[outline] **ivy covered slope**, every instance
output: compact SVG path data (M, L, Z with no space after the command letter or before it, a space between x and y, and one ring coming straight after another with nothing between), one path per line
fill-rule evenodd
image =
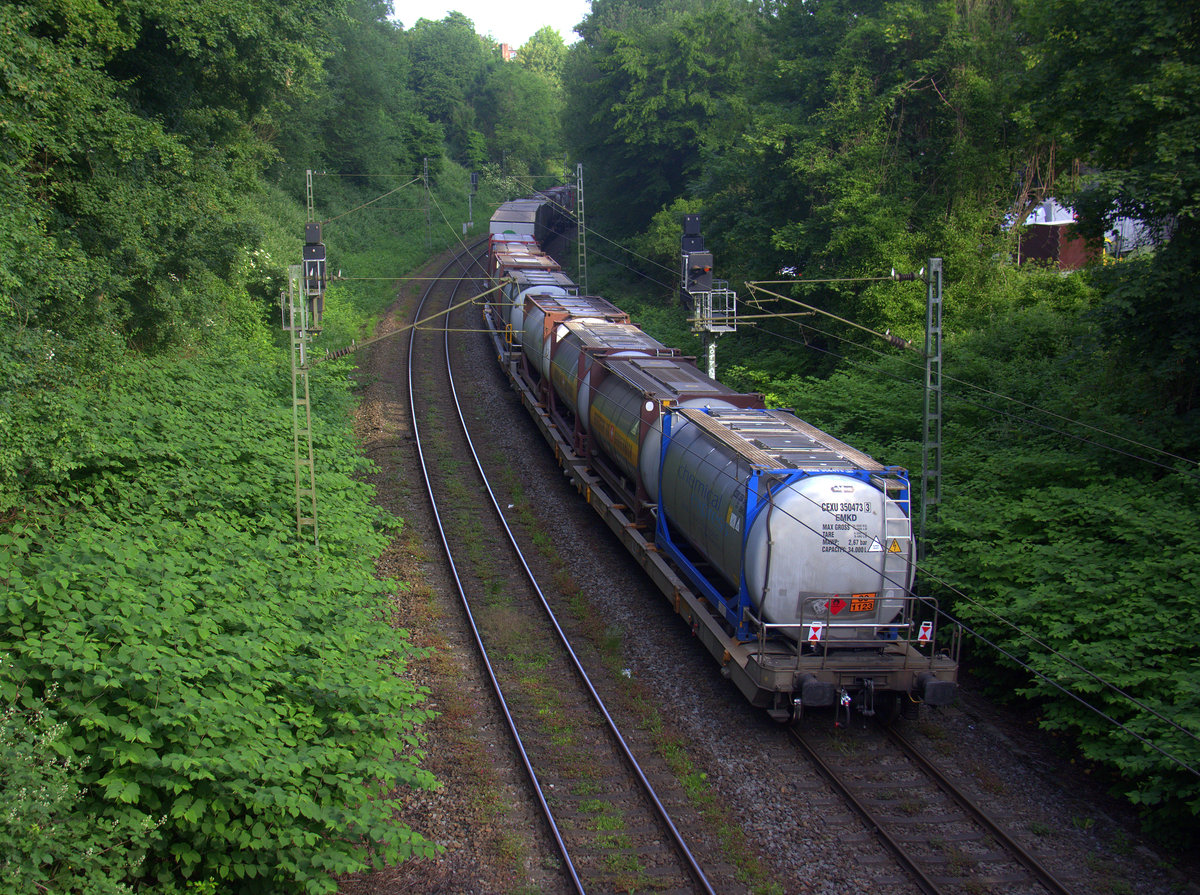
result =
M391 626L390 595L397 584L374 578L373 563L400 520L380 516L357 474L362 465L350 432L348 361L319 366L312 375L322 540L320 557L294 533L292 406L286 344L275 332L283 259L298 258L303 212L265 179L273 166L296 194L304 179L285 175L291 157L322 158L286 128L293 108L309 100L331 132L346 104L323 101L351 90L342 71L323 67L336 39L361 49L385 42L393 60L402 53L402 32L387 26L380 3L237 0L168 3L28 2L0 5L0 348L0 892L333 891L335 874L432 850L393 818L390 796L399 788L433 784L418 767L422 698L403 674L412 652L404 632ZM421 154L441 157L440 135L429 122L410 143L372 142L374 165L411 172ZM330 302L330 326L357 327L362 321L347 303Z
M66 731L35 760L71 759L84 796L54 823L82 828L95 819L154 826L143 871L147 879L257 878L276 891L331 890L328 874L360 868L372 858L394 860L430 847L392 822L387 794L397 785L426 785L413 748L424 716L420 696L401 674L410 650L404 633L388 624L391 584L373 577L372 564L396 520L382 519L354 474L359 463L347 421L346 371L333 363L313 373L314 430L323 533L321 558L296 538L292 498L290 385L285 351L229 340L188 356L148 357L94 354L98 346L51 339L24 331L4 338L4 368L52 375L80 362L34 409L71 437L68 444L28 445L39 453L4 457L6 520L0 543L5 599L0 608L0 631L9 658L0 676L0 694L7 703L31 708L46 700ZM73 847L60 850L47 873L61 882L72 879L78 857ZM40 833L5 860L28 862L29 873L43 860ZM42 463L36 493L14 490L15 475ZM6 416L31 405L19 393L7 395ZM8 417L6 424L37 430L39 420Z
M331 174L317 186L332 268L380 281L329 290L324 341L335 348L362 334L371 316L395 297L393 283L440 244L427 242L420 198L396 192L429 162L435 206L452 233L467 216L465 162L485 172L507 157L507 173L524 178L562 167L555 119L563 41L553 32L538 33L515 64L459 14L404 30L382 0L11 0L0 9L0 512L0 890L96 893L189 889L292 893L332 891L337 874L432 849L392 818L392 791L434 782L418 768L422 700L404 677L409 641L390 624L389 583L374 579L372 566L398 521L373 509L349 428L348 361L319 366L312 375L321 534L320 559L294 532L291 382L276 306L286 264L299 262L305 169ZM474 210L492 198L485 184Z

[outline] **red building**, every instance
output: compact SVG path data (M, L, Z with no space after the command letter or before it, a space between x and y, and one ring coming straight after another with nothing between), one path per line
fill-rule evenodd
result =
M1099 255L1099 251L1071 232L1071 228L1075 221L1075 213L1051 199L1040 204L1026 219L1019 235L1017 253L1018 264L1033 262L1053 265L1060 270L1076 270L1081 268Z

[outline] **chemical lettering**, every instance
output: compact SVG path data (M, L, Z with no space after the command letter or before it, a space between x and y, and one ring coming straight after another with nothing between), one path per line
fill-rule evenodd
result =
M847 514L853 519L843 521L842 514L836 514L835 518L840 521L822 523L822 542L821 552L826 553L842 552L854 554L867 553L874 542L867 534L868 525L864 523L850 524L857 519L857 514Z
M687 487L689 492L688 496L691 504L703 518L706 524L716 522L723 517L720 511L721 495L710 487L707 482L700 478L690 468L681 468L679 472L680 478Z

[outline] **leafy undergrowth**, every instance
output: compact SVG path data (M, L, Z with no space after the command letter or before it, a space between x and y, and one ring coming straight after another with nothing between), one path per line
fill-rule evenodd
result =
M940 551L928 559L930 569L943 580L954 580L960 593L949 597L955 613L982 635L971 651L990 666L998 696L1028 696L1043 728L1070 734L1080 759L1107 768L1119 791L1144 812L1158 836L1180 845L1195 839L1200 811L1200 783L1193 769L1200 768L1200 701L1196 697L1200 668L1194 640L1200 609L1195 587L1200 561L1193 525L1200 516L1200 490L1195 479L1184 475L1157 478L1124 476L1088 466L1077 454L1017 452L981 463L980 473L990 472L990 486L972 482L947 502L936 533ZM1026 665L1025 673L993 650L993 643Z
M966 658L978 676L994 680L996 698L1025 697L1031 717L1072 744L1072 757L1088 763L1141 811L1155 835L1182 845L1196 840L1200 815L1200 659L1194 647L1200 612L1196 591L1200 554L1195 532L1200 513L1200 485L1192 463L1176 462L1173 453L1194 456L1194 423L1150 403L1137 378L1098 348L1088 316L1075 312L1078 281L1064 281L1061 289L1038 298L1031 285L1029 307L998 315L996 325L965 331L949 343L942 503L920 571L925 588L979 635L968 640ZM730 384L766 393L769 402L795 407L802 417L888 463L906 465L919 483L921 386L907 358L891 357L825 378L772 376L756 368L731 368Z
M348 424L346 367L334 362L314 369L312 381L322 539L319 558L295 533L290 390L285 351L241 343L177 357L132 357L100 352L91 365L62 363L72 346L60 338L57 365L22 332L7 337L6 354L25 363L0 384L0 412L11 421L51 415L56 422L0 451L0 591L0 638L8 659L0 673L0 695L14 717L51 717L62 726L39 738L0 737L4 772L0 779L0 836L12 844L1 871L70 891L122 891L73 875L80 842L147 855L140 867L131 858L127 883L160 891L240 880L263 892L334 891L333 875L432 851L432 846L394 820L388 794L398 786L428 786L432 779L417 766L423 696L400 674L413 651L404 632L390 626L389 584L373 577L373 564L396 521L371 506L369 489L354 478L359 462ZM19 783L32 766L50 792L53 823L37 821ZM114 841L96 844L96 829L112 829ZM39 388L28 387L28 366L38 375Z

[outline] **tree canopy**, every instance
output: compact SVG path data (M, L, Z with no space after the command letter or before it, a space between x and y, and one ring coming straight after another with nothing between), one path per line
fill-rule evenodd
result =
M542 75L558 89L562 88L562 75L567 53L567 48L560 34L549 26L544 26L532 35L525 44L520 47L517 53L517 60L521 66L532 72Z
M1195 286L1200 274L1200 19L1195 6L1152 0L1103 0L1098 4L1062 0L1025 5L1026 28L1045 37L1029 47L1029 111L1045 139L1059 142L1059 154L1087 165L1070 196L1081 216L1080 231L1098 241L1120 215L1141 221L1166 243L1152 256L1106 274L1108 332L1125 347L1127 357L1156 376L1180 414L1193 414L1200 406L1200 297Z
M117 8L91 3L6 3L0 9L2 144L0 183L16 214L6 215L0 235L7 249L0 263L0 282L9 298L3 313L20 319L117 327L142 344L172 341L209 312L203 292L214 283L234 277L246 238L228 214L252 183L271 148L261 135L275 127L289 97L316 84L325 47L311 43L337 12L332 5L295 0L280 3L247 1L215 4L132 2Z
M300 238L304 169L330 175L321 195L371 216L339 247L352 265L386 277L421 260L423 213L402 197L375 203L428 165L438 202L465 201L465 167L483 172L487 197L533 191L577 160L586 166L590 226L673 269L681 214L700 213L718 272L735 281L773 279L776 291L853 322L915 340L924 336L924 286L888 277L942 256L946 273L946 489L921 570L931 592L1010 657L982 659L1007 693L1022 692L1045 727L1072 733L1081 753L1171 831L1200 814L1200 785L1171 756L1196 762L1198 661L1186 638L1200 622L1192 591L1200 445L1200 57L1195 4L1130 0L594 0L572 47L543 27L508 62L461 12L401 27L384 0L13 0L0 4L0 520L0 621L11 653L0 672L0 755L22 780L53 782L63 797L50 806L3 805L0 839L52 888L71 873L75 840L100 850L87 878L115 889L124 879L169 891L210 874L252 879L262 891L328 891L335 872L428 849L405 829L390 827L377 781L429 782L390 742L415 743L419 699L395 673L409 653L369 568L392 521L371 514L345 427L346 370L332 365L314 379L323 401L314 431L340 461L320 485L337 495L323 567L310 568L292 541L277 479L292 410L270 347L284 265ZM769 319L722 340L722 375L889 461L920 465L920 359L881 352L824 315ZM1118 215L1138 218L1157 239L1133 259L1104 256L1074 274L1019 264L1014 252L1029 205L1052 195L1076 208L1078 233L1097 240ZM643 300L644 318L679 335L687 325L668 283ZM331 330L352 339L367 312L330 290ZM48 743L78 764L38 766L37 748ZM1118 728L1057 692L1060 685L1124 724ZM190 686L159 686L164 666ZM620 281L622 302L648 288ZM1142 696L1135 706L1109 683Z

